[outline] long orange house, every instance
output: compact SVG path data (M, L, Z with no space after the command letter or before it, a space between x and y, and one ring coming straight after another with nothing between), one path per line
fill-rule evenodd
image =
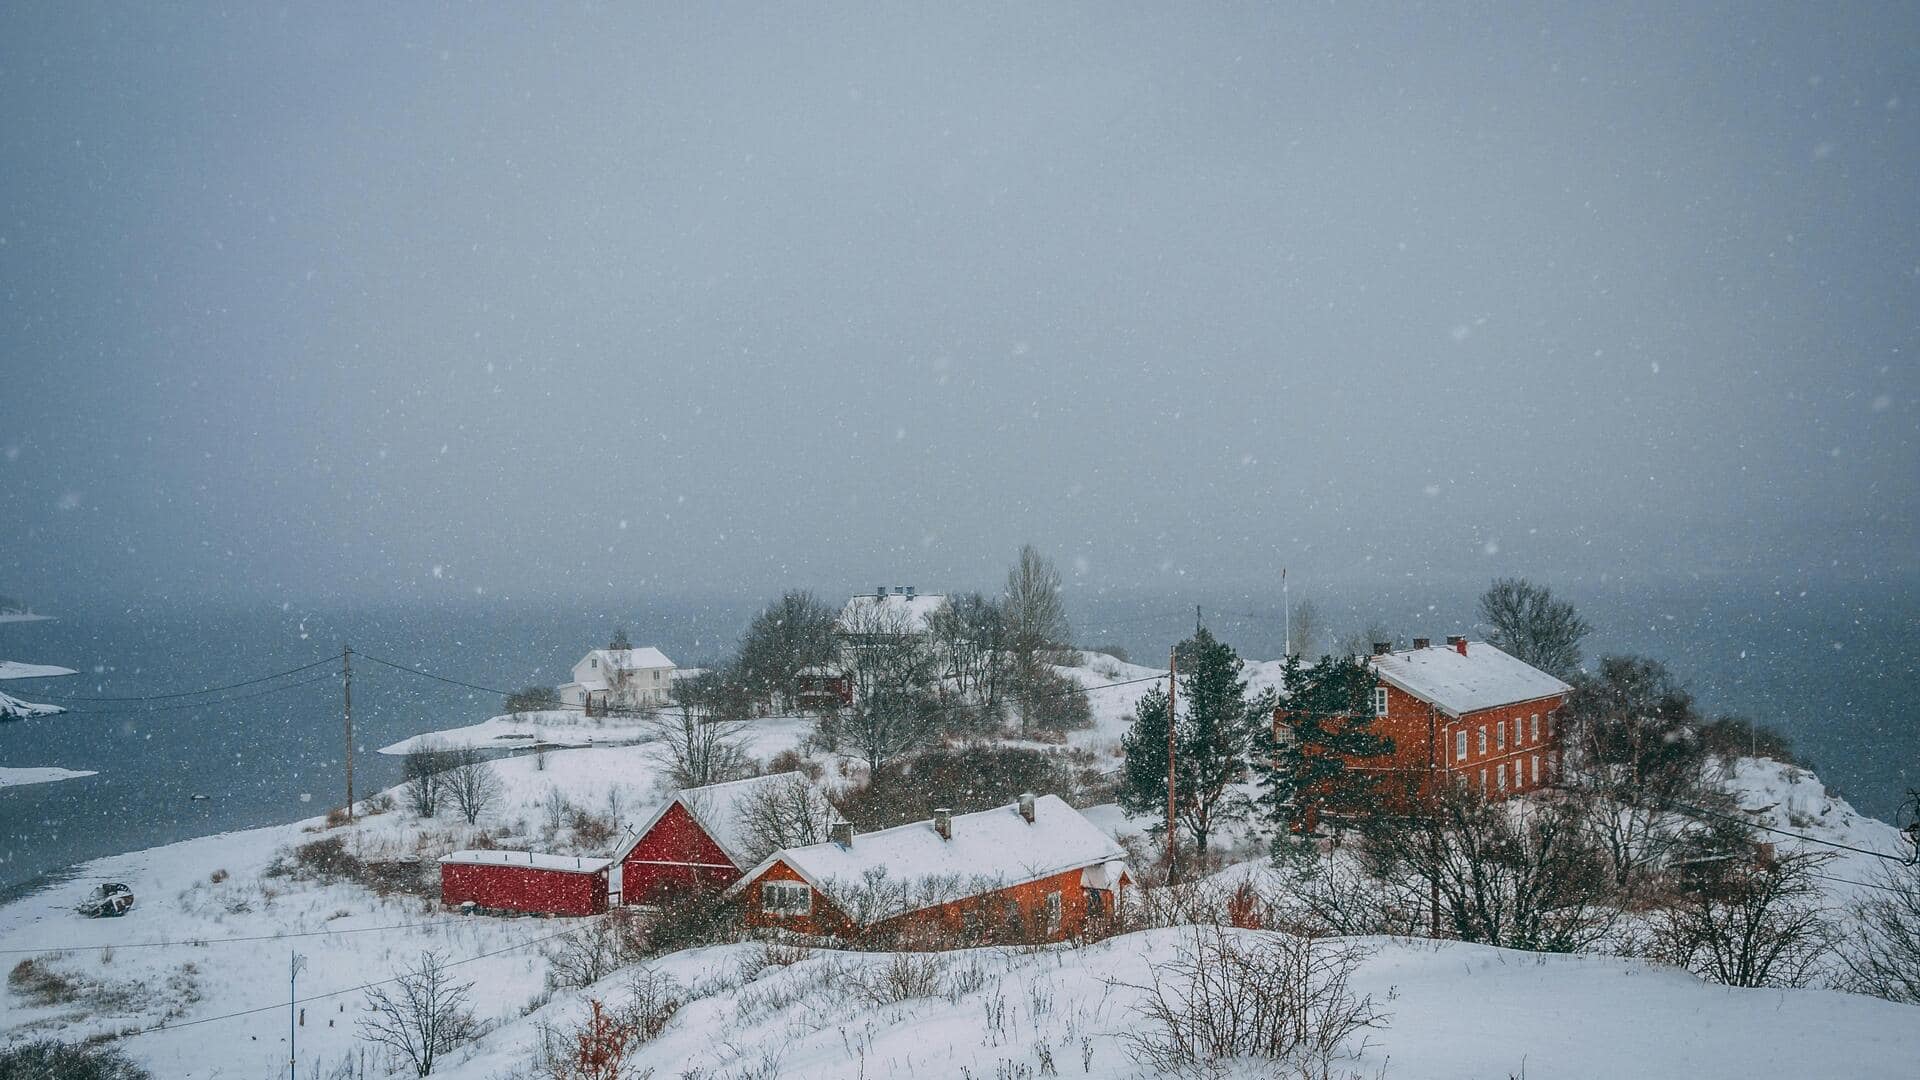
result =
M1121 848L1107 834L1058 797L1025 795L1013 804L959 816L937 810L933 819L855 836L850 825L838 825L830 842L780 850L752 869L729 891L743 899L748 925L840 938L901 934L928 942L1057 941L1108 925L1117 913L1130 882Z
M1561 751L1559 714L1572 688L1569 684L1488 644L1455 636L1436 647L1426 638L1415 638L1411 649L1398 651L1380 647L1367 661L1378 679L1373 694L1374 731L1394 739L1394 753L1356 764L1405 772L1412 781L1410 789L1429 792L1429 778L1443 778L1466 785L1492 799L1503 799L1557 782Z

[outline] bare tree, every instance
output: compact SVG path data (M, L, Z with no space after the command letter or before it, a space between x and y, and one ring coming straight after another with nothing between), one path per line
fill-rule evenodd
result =
M1060 595L1060 576L1053 564L1032 545L1023 545L1014 568L1010 570L1002 603L1008 646L1016 662L1026 661L1038 655L1065 648L1071 640L1071 630Z
M762 781L738 808L738 832L748 846L747 857L756 863L777 850L822 842L829 838L829 826L839 816L820 788L799 774L778 782Z
M1844 955L1851 977L1846 980L1850 989L1895 1001L1920 1005L1920 866L1884 867L1876 883L1879 891L1856 902L1851 909L1853 919L1848 951Z
M1733 986L1804 985L1812 975L1816 961L1829 945L1829 933L1819 908L1814 873L1830 856L1809 851L1781 851L1752 841L1750 830L1718 818L1713 827L1691 838L1677 861L1690 870L1672 907L1663 912L1656 929L1657 944L1665 957L1707 979Z
M749 707L742 686L725 671L714 671L675 681L670 688L671 705L652 714L646 721L671 780L679 787L698 787L735 778L746 768L745 742L750 724Z
M939 733L944 718L933 687L939 671L938 654L929 638L908 625L903 615L877 606L853 613L843 624L845 665L852 684L854 702L847 708L823 716L816 730L822 741L832 748L862 757L873 770L894 757L929 744Z
M739 645L737 665L740 681L760 700L782 699L789 704L798 697L805 674L809 669L833 665L838 657L837 612L806 590L789 591L754 618Z
M360 1036L404 1058L421 1077L428 1076L440 1056L477 1037L484 1031L469 1004L473 982L459 983L448 976L445 958L431 951L421 953L414 965L394 979L392 992L383 986L367 991L368 1014L359 1021Z
M1362 823L1363 857L1369 874L1383 883L1419 882L1439 898L1438 920L1461 940L1536 951L1571 952L1600 938L1618 916L1607 903L1611 893L1576 804L1569 800L1488 802L1466 787L1450 787L1418 805L1409 817L1374 816Z
M1313 658L1316 644L1326 632L1326 623L1317 605L1310 599L1305 598L1292 604L1289 616L1289 639L1293 654Z
M456 808L469 825L475 825L479 817L494 805L503 793L497 773L481 749L468 745L453 750L450 755L451 766L443 775L443 783Z
M1491 643L1511 655L1565 680L1579 668L1579 644L1591 631L1591 626L1580 617L1570 603L1554 600L1550 589L1519 578L1496 579L1480 599L1480 616L1491 629Z
M955 690L963 699L981 705L989 714L997 711L1008 668L1007 624L1001 605L975 592L950 595L948 603L934 610L928 621L928 633L939 652Z
M421 818L435 817L447 787L445 773L453 764L453 752L444 741L432 736L425 736L415 740L402 758L403 796L407 804Z

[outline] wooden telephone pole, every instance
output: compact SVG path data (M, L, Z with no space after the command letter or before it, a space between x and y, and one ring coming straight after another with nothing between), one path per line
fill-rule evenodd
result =
M1176 881L1177 853L1176 804L1176 771L1175 767L1176 747L1177 652L1176 645L1170 652L1170 663L1167 726L1167 789L1166 839L1167 845L1168 882Z
M354 744L351 705L351 645L343 645L343 675L346 797L345 809L347 822L351 824L354 819L353 763Z

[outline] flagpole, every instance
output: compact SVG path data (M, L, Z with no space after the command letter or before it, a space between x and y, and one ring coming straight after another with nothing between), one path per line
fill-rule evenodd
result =
M1285 641L1283 660L1290 659L1292 655L1291 645L1290 598L1286 570L1283 565L1282 572L1283 594L1283 617Z

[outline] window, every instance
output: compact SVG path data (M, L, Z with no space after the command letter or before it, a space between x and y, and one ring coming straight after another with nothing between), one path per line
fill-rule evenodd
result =
M1468 755L1468 734L1463 730L1456 734L1455 741L1456 760L1465 760Z
M1060 932L1063 922L1062 894L1058 891L1054 891L1047 894L1044 903L1044 908L1048 934L1056 934Z
M762 910L768 914L786 916L805 916L811 914L811 887L802 882L778 881L766 881L760 885L760 897Z
M1531 738L1534 742L1538 742L1541 737L1541 723L1539 714L1534 714L1531 716L1530 729L1530 734Z
M1523 744L1523 732L1522 728L1521 717L1516 716L1512 719L1513 739L1513 744L1517 747Z
M1532 783L1537 784L1541 782L1541 759L1539 754L1533 754L1531 757L1531 779Z
M1554 713L1550 710L1546 715L1546 733L1550 736L1554 733Z
M1483 767L1480 771L1479 779L1481 792L1484 796L1488 789L1488 770Z
M1373 693L1374 715L1378 717L1384 717L1388 715L1388 689L1384 687L1376 687Z
M1508 789L1507 771L1507 767L1504 762L1497 767L1497 779L1499 791L1504 792Z
M1548 753L1547 763L1549 779L1557 781L1559 773L1559 754L1556 750Z
M1505 750L1507 745L1506 732L1506 727L1504 723L1496 722L1494 726L1497 746L1501 750Z
M1478 752L1483 755L1488 752L1488 736L1486 726L1483 725L1478 728Z
M598 657L590 657L590 668L597 670L598 666Z

